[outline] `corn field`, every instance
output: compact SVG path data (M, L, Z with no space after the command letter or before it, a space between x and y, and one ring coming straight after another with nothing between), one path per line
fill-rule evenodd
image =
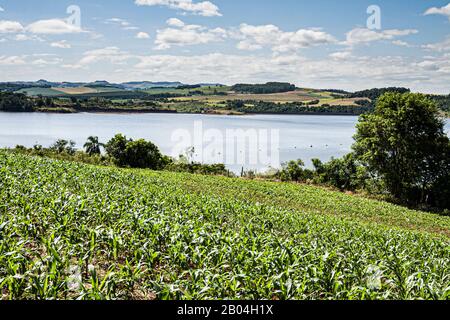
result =
M416 212L372 200L360 200L360 209L355 210L353 197L314 188L293 190L295 186L279 183L272 190L259 181L242 181L235 179L99 167L31 157L0 151L0 299L84 299L88 300L125 299L147 300L155 299L450 299L450 263L449 218ZM276 202L280 195L290 200L289 206ZM411 221L404 215L411 211Z

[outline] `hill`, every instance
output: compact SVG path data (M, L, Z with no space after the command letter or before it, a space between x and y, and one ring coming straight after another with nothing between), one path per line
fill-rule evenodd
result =
M0 150L0 285L4 298L127 299L409 299L449 299L448 278L450 266L450 218L406 209L389 204L307 186L171 173L98 167L18 155Z

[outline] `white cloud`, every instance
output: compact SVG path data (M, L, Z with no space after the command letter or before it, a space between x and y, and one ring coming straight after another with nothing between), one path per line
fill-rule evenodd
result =
M394 29L379 31L372 30L364 28L356 28L346 33L346 40L344 44L350 45L365 44L376 41L385 40L392 40L398 37L410 35L418 33L418 30L412 29L408 29L402 30Z
M107 19L106 22L108 24L116 24L123 27L127 27L131 25L129 22L124 19L118 18L109 18L111 19Z
M340 52L335 52L329 55L330 57L331 58L335 60L346 60L351 57L352 57L352 53L349 51L338 51Z
M53 65L59 65L62 61L63 60L59 58L47 59L40 58L40 59L33 60L31 63L33 65L43 67Z
M421 68L425 71L429 71L433 73L438 79L440 75L449 75L450 77L450 53L446 53L446 54L436 57L427 57L422 61L416 64L417 66Z
M136 38L139 39L149 39L150 37L148 33L144 32L139 32L138 34L137 32Z
M182 27L186 24L184 22L179 19L175 18L171 18L166 21L166 22L169 26L176 27Z
M183 46L203 44L222 41L229 36L228 35L227 31L221 28L209 29L205 27L197 25L186 25L180 20L176 19L177 21L170 19L166 22L174 27L158 30L157 33L155 43L157 50L163 50L168 49L174 46ZM180 27L175 27L176 25Z
M404 41L400 40L395 40L391 42L393 43L392 44L399 46L407 47L411 47L413 46L408 43Z
M450 37L449 35L444 41L432 44L423 45L422 48L427 50L439 52L450 51Z
M4 12L5 11L1 6L0 8L0 12Z
M70 49L71 47L70 43L67 42L67 40L62 40L60 41L51 43L50 46L56 48L66 49Z
M22 65L26 64L26 63L22 57L16 56L10 56L8 57L4 56L0 56L0 66L13 66Z
M0 33L18 33L23 31L24 29L21 23L20 23L16 21L0 20Z
M425 11L424 15L443 15L449 18L450 21L450 3L446 5L446 6L438 8L437 7L433 7Z
M125 64L126 61L134 57L126 52L122 51L117 47L106 47L104 48L86 51L83 56L77 63L73 64L64 64L62 67L72 69L78 69L87 68L91 65L102 61L104 62L108 62L112 64L117 65Z
M215 16L222 16L217 6L209 1L195 2L192 0L136 0L135 3L140 6L166 6L172 9L174 9L192 13L193 14L210 17Z
M116 25L123 29L124 30L139 30L139 28L135 26L134 27L131 23L124 19L120 18L112 18L105 20L106 25L107 24L111 24Z
M237 47L242 50L256 50L265 47L269 47L276 52L286 52L319 45L335 43L336 39L328 33L318 29L301 29L294 32L284 32L274 25L266 25L256 26L245 24L241 24L237 37L241 39Z
M66 21L62 19L51 19L47 20L40 20L33 23L27 26L26 30L32 33L37 34L51 34L55 35L60 34L65 34L78 33L85 32L81 28L75 25L71 24Z
M24 34L19 34L15 36L15 40L18 41L23 41L30 40L30 37Z

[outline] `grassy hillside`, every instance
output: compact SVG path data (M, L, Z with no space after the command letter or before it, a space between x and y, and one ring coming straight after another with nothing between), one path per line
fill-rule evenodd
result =
M33 88L28 88L17 91L19 93L23 93L29 96L36 96L41 95L47 97L51 97L58 96L62 94L60 91L51 88L47 88L35 87Z
M65 95L79 95L95 93L104 93L117 92L124 91L119 89L110 87L76 87L74 88L52 88L52 89L60 92L60 94Z
M413 211L376 201L363 199L311 187L172 173L103 168L23 156L0 151L0 285L2 298L171 299L241 298L246 299L446 299L450 298L450 218Z

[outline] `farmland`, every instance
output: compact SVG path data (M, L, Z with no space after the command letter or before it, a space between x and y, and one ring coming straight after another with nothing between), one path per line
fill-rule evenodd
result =
M450 218L402 208L394 205L308 186L128 169L106 168L19 155L0 150L0 288L3 299L240 299L450 299Z
M23 93L30 96L36 96L40 95L48 97L52 97L56 96L61 95L61 92L57 90L51 88L47 88L36 87L32 88L27 88L16 91L19 93Z
M77 87L73 88L54 88L52 89L61 92L61 94L68 95L78 95L96 93L105 93L121 91L121 90L115 88L105 87Z

